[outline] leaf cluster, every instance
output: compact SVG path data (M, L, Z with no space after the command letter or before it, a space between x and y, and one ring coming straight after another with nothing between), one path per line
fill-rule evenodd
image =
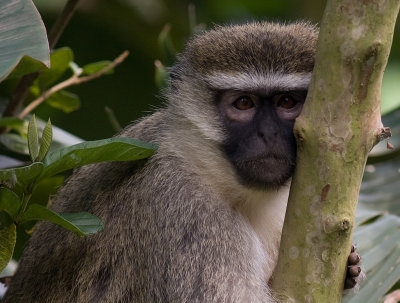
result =
M12 256L16 240L16 226L30 221L45 220L55 223L73 232L79 236L91 235L102 230L103 225L99 218L86 212L72 213L57 213L40 204L31 203L30 199L35 188L40 181L60 173L83 165L107 161L132 161L147 158L153 154L156 147L152 144L129 138L112 138L103 140L87 142L49 152L52 138L52 130L50 120L44 128L40 143L35 116L32 117L28 125L28 140L29 152L32 162L31 164L15 168L5 169L0 169L0 242L2 246L0 253L0 271L5 267Z

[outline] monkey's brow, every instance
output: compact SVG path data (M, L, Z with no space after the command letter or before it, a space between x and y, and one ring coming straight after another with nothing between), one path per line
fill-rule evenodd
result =
M210 87L217 90L228 90L257 91L262 92L267 94L273 91L290 91L299 90L297 91L307 90L311 77L311 73L280 74L276 73L265 74L243 73L228 74L226 73L218 72L206 77L206 80Z

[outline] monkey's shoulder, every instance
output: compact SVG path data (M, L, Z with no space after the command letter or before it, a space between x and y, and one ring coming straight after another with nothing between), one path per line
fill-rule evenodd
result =
M155 143L158 139L160 131L163 127L166 117L166 115L163 110L159 110L150 115L144 117L127 126L118 136L125 137L129 137L141 140L143 141Z

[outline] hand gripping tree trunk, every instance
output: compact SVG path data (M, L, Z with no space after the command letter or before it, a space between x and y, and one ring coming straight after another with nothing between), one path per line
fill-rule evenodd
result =
M390 135L390 131L384 128L381 121L380 110L381 82L391 45L395 23L400 4L400 0L328 0L321 26L315 67L306 102L301 115L296 121L294 130L298 145L298 161L292 184L287 212L283 230L279 259L272 285L277 297L283 302L341 302L347 259L350 252L355 213L361 181L368 153L376 143Z

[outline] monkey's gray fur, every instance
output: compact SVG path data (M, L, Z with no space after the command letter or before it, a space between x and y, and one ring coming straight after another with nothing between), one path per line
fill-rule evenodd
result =
M99 216L105 225L105 230L95 236L79 238L72 233L50 223L40 223L31 238L6 296L5 303L64 303L191 302L274 302L268 284L275 266L288 194L288 180L281 180L278 186L249 186L242 181L221 146L228 136L216 106L215 90L265 90L307 87L313 65L318 32L315 27L305 23L283 25L264 22L220 27L199 35L191 40L171 71L164 108L126 128L121 135L152 142L160 145L156 154L146 161L105 163L86 166L76 171L54 198L52 209L63 212L87 211Z

